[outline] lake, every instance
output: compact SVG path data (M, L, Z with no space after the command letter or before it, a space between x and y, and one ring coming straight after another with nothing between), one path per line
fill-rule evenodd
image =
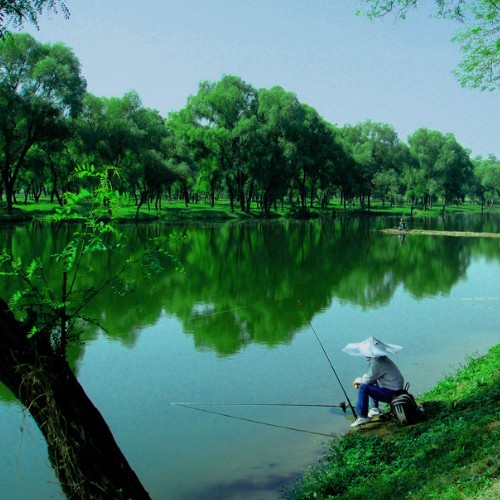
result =
M397 218L340 218L333 220L261 222L172 228L164 225L124 226L127 244L120 252L87 262L81 281L85 287L119 270L124 260L138 254L149 238L170 235L169 252L184 265L184 274L175 269L175 262L165 261L166 270L150 279L137 269L130 292L122 297L106 289L85 311L101 323L84 334L84 343L71 349L70 360L84 389L103 415L130 464L154 499L278 499L307 466L319 461L329 434L345 434L354 418L348 410L311 406L270 406L275 404L336 405L347 400L317 339L316 332L353 404L357 395L351 380L367 371L366 359L349 357L340 350L348 343L360 341L372 335L384 341L405 346L394 358L414 394L421 394L463 363L469 354L481 355L500 340L500 239L385 235L375 230L397 226ZM0 497L16 500L63 498L50 466L45 443L37 427L4 386L0 385L0 426L3 432L0 453ZM45 263L59 250L71 227L58 228L33 223L27 226L0 229L0 246L27 260L37 254ZM500 232L500 213L418 220L414 228ZM0 286L0 296L6 299L16 285L4 278ZM46 275L50 285L57 288L57 264L51 264ZM171 403L198 403L200 411Z

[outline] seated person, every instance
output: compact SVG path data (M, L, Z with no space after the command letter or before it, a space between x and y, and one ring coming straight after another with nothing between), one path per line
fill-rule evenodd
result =
M386 356L367 358L369 361L369 371L360 378L355 379L354 386L359 390L356 407L357 419L350 427L354 427L368 423L373 416L379 415L378 406L379 401L390 403L393 397L403 390L404 383L404 379L401 373L393 361ZM369 410L369 405L370 399L373 400L373 408Z

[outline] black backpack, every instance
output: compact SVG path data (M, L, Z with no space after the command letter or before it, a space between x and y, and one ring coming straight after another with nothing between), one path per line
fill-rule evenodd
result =
M417 404L413 395L408 392L409 384L407 384L403 390L392 398L390 405L391 412L398 424L403 425L413 424L420 419L422 412L420 408Z

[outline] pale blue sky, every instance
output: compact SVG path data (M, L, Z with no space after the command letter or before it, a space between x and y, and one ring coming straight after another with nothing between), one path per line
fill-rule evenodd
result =
M299 100L312 106L329 122L342 125L371 119L392 124L402 140L421 126L455 134L458 141L475 155L500 154L500 92L484 92L462 89L452 73L460 57L459 47L449 41L457 26L454 22L431 19L428 12L415 12L407 21L395 23L393 19L371 21L354 15L359 3L355 0L141 0L66 0L72 18L66 22L61 15L41 18L40 31L28 29L40 41L61 41L71 47L81 62L89 91L100 96L122 96L127 90L136 89L145 106L156 108L163 114L184 107L188 95L196 93L200 80L219 80L225 74L234 74L258 88L278 85L297 94Z

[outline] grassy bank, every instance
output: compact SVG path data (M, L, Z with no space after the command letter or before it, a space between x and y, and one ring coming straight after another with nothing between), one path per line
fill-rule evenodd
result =
M152 207L142 206L136 218L136 206L132 204L122 206L112 214L116 220L124 222L129 221L147 222L156 221L163 221L168 223L211 222L237 221L262 218L264 216L255 205L248 213L235 208L232 212L228 200L218 200L214 207L204 203L193 203L187 207L183 201L166 201L160 210L156 210ZM35 219L47 219L54 213L58 205L42 199L37 203L29 201L25 204L15 204L13 216L8 215L0 202L0 221L13 223L29 221ZM286 204L270 214L268 218L277 218L286 217L299 218L304 216L317 217L330 217L343 214L354 215L367 214L357 204L346 209L339 203L331 203L327 209L322 210L317 207L309 208L305 213L294 206ZM371 205L370 215L378 215L401 216L401 214L410 215L410 207L404 206L392 206L376 202ZM481 212L481 207L468 203L458 206L450 206L445 209L448 214ZM425 211L417 209L412 213L415 218L440 215L442 211L441 206L436 206ZM82 218L85 214L85 207L80 207ZM488 211L498 211L498 207L488 208Z
M337 498L366 500L396 498L427 499L431 498L450 499L487 499L500 498L499 468L500 464L500 343L483 357L469 360L468 364L437 384L435 388L418 399L425 408L425 419L414 426L400 427L390 423L391 432L383 436L371 434L357 430L331 442L327 449L324 460L321 464L306 471L303 477L286 496L291 499L316 499Z

